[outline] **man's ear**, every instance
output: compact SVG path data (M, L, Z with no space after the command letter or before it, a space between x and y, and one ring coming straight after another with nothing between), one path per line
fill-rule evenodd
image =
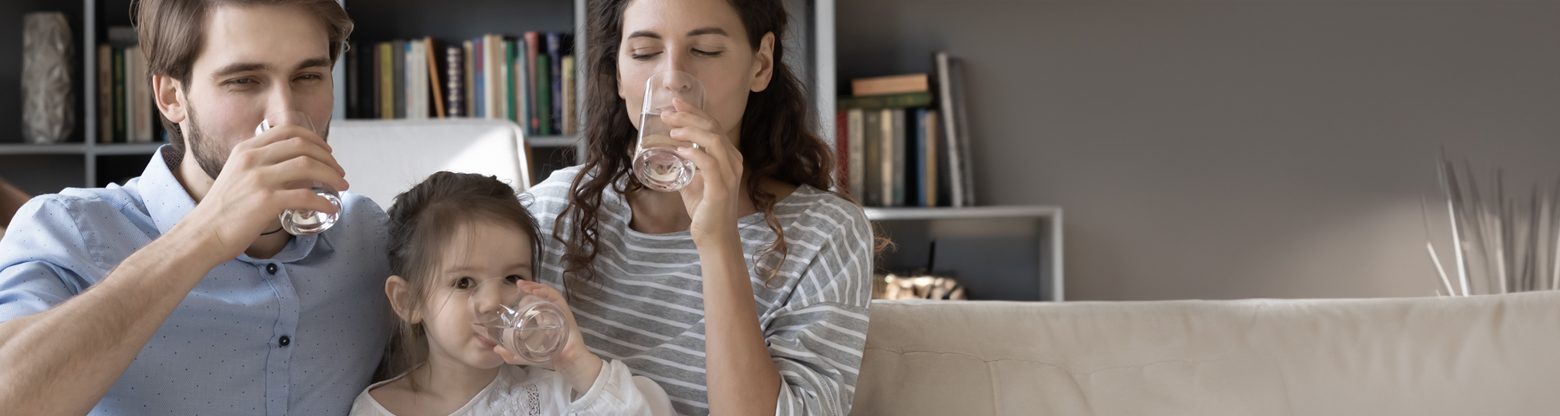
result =
M768 32L763 37L757 50L753 67L753 76L750 85L750 91L755 92L760 92L766 90L772 78L775 65L774 58L774 43L776 40L773 32Z
M164 75L152 75L151 80L156 105L163 116L175 124L182 123L187 117L188 104L185 100L184 88L179 81Z
M411 308L410 296L411 296L409 284L404 278L396 275L392 275L385 280L385 292L393 310L400 319L409 324L418 324L422 319L419 313Z

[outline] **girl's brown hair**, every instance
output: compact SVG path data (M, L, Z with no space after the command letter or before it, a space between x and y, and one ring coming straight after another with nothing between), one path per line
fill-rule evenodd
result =
M761 180L768 177L793 186L806 185L821 190L831 190L833 162L829 146L813 133L814 124L804 88L792 70L785 65L784 37L788 18L781 2L772 0L728 0L742 21L752 48L757 50L765 34L774 33L772 80L765 90L750 94L739 126L743 137L737 140L746 175L742 183L756 209L763 213L767 226L778 235L755 264L756 273L772 278L788 252L783 229L773 211L779 197L760 188ZM617 94L617 55L621 45L624 11L631 0L591 0L589 10L588 46L583 58L588 69L583 134L587 144L586 162L571 186L569 202L557 218L552 237L564 245L563 261L568 276L590 280L596 276L592 267L600 237L597 226L605 189L610 186L624 195L644 188L629 177L636 130L629 120L624 102ZM573 222L571 227L561 226L566 219Z
M406 310L417 310L423 306L438 271L442 266L439 257L443 248L452 242L457 230L479 221L491 221L514 226L523 232L532 242L532 253L516 253L530 256L533 279L540 264L541 242L536 220L523 206L513 188L494 177L467 173L437 172L407 191L395 197L395 202L388 212L390 221L389 262L391 273L406 280L408 289L402 303ZM389 346L377 379L387 378L413 368L428 358L426 331L421 323L414 324L398 319L399 330Z

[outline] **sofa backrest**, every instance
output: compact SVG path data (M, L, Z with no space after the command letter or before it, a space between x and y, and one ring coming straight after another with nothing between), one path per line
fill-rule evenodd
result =
M389 209L395 196L420 182L432 173L443 170L496 176L522 192L530 185L530 172L521 131L517 125L506 120L472 119L436 119L432 120L340 120L332 123L329 140L335 156L347 174L346 178L352 187L349 191L369 197L385 209Z
M1024 303L1011 302L877 301L872 304L870 329L855 394L854 415L983 415L1008 414L1103 415L1481 415L1560 414L1560 292L1546 292L1464 298Z

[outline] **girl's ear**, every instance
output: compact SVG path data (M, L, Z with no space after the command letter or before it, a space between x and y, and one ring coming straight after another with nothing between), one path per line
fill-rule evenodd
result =
M422 319L419 313L412 308L411 295L409 284L405 279L397 275L393 275L386 279L385 286L385 293L395 314L403 321L409 324L418 324Z

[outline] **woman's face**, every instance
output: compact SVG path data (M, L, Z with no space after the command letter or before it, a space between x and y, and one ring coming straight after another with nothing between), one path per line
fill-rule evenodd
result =
M774 35L766 34L757 51L752 47L740 17L727 0L633 0L624 10L621 47L617 54L619 95L624 99L631 122L638 129L646 82L654 73L676 69L691 74L702 82L705 97L702 109L726 131L716 132L733 141L739 138L740 123L749 93L761 91L767 87L772 71Z

